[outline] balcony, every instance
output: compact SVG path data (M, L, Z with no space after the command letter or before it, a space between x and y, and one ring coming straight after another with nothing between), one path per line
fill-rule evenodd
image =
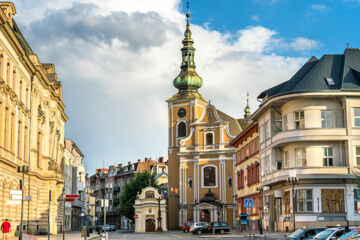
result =
M113 203L115 204L119 204L120 202L119 198L115 198L114 196Z
M114 186L113 191L115 192L119 192L120 191L120 187L118 186Z
M330 178L333 179L340 178L338 179L349 178L354 178L354 176L349 174L349 166L333 166L329 167L323 166L319 166L317 167L294 168L284 169L278 170L261 177L261 186L270 185L280 182L287 181L288 177L296 173L296 176L300 179L326 179Z

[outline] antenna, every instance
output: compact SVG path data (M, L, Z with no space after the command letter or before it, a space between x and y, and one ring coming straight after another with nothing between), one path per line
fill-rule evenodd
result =
M350 48L353 46L351 45L352 43L352 26L350 23Z

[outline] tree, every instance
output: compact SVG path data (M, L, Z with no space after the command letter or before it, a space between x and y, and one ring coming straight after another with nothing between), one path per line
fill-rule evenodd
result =
M139 192L144 188L148 186L149 186L149 180L150 178L151 186L156 188L158 189L159 187L155 179L155 175L150 173L151 172L144 171L146 172L141 172L136 174L136 177L130 180L130 183L126 184L123 191L120 196L120 201L119 214L125 216L129 219L133 219L134 217L135 211L134 206L136 197Z

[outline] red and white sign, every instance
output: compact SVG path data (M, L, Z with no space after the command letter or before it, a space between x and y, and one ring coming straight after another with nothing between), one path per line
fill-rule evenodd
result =
M75 201L75 199L79 198L79 195L65 195L65 201L67 202L71 202Z
M138 215L136 213L134 216L134 219L137 219L138 217Z
M65 198L72 198L76 199L79 198L79 195L65 195Z

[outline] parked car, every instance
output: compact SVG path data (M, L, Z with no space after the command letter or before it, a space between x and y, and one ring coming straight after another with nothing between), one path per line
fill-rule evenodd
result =
M287 240L306 240L311 239L316 235L322 231L326 229L324 228L308 228L306 229L299 229L297 230L287 237Z
M224 234L226 232L230 232L230 228L228 224L229 223L223 222L213 222L213 224L212 222L209 230L212 231L213 228L215 232L216 233Z
M358 237L360 236L360 228L355 228L350 231L341 236L338 240L354 239L358 239L356 237ZM358 238L359 240L360 238Z
M191 225L190 230L193 234L197 234L200 235L205 232L208 232L209 230L210 224L206 222L198 222Z
M110 225L110 227L109 231L116 231L115 225Z
M345 233L345 228L328 228L323 231L319 233L314 237L311 239L324 240L336 240Z
M110 225L103 225L101 229L103 233L104 232L109 232L110 230Z
M182 229L184 233L185 232L186 233L190 231L190 228L192 224L188 222L185 222Z

